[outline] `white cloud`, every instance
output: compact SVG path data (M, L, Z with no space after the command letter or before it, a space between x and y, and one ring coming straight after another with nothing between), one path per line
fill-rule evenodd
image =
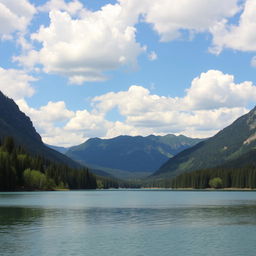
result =
M193 80L191 86L187 91L187 95L184 99L184 103L192 109L214 109L224 107L232 108L235 107L245 107L249 102L251 103L255 102L256 98L256 87L253 83L249 81L245 81L239 84L234 83L234 75L224 74L220 71L216 70L209 70Z
M75 132L65 131L64 126L75 114L74 112L67 109L66 105L63 101L55 102L48 102L48 104L39 108L40 109L31 108L24 99L16 100L16 102L20 109L30 117L36 129L42 137L44 142L48 144L55 145L69 146L80 143L85 139Z
M30 108L24 99L21 99L16 101L22 111L29 115L37 127L42 127L47 126L52 124L57 126L59 122L66 122L76 114L72 111L71 111L66 108L66 104L62 101L56 102L48 102L48 104L44 106L42 106L38 109Z
M42 43L42 48L38 51L30 51L24 56L15 57L15 59L26 65L42 64L46 73L53 73L63 75L68 77L70 83L81 84L86 81L101 81L106 79L104 72L107 71L117 69L123 66L137 67L137 56L146 50L136 40L136 28L130 23L122 17L122 8L117 4L115 5L105 5L100 11L93 12L83 9L83 13L80 18L72 18L69 13L56 10L52 10L49 14L51 24L47 27L41 26L38 32L31 35L31 39Z
M107 138L122 135L141 135L173 133L196 137L208 137L215 134L219 130L223 128L248 111L247 106L256 100L256 86L247 81L240 83L235 83L233 76L217 70L210 70L201 74L192 81L190 88L186 90L184 97L176 98L160 96L152 93L147 89L141 86L135 85L131 86L127 91L112 92L96 97L92 99L92 111L85 110L70 111L64 102L50 102L45 106L35 109L29 107L24 100L17 101L21 109L29 115L46 143L56 145L69 146L81 143L90 137L100 137ZM107 119L108 112L116 108L119 112L124 117L124 121L120 121L113 122Z
M131 115L144 114L145 112L149 112L153 109L158 111L162 111L163 109L168 108L172 105L171 110L175 105L176 99L155 95L151 95L149 90L141 86L132 85L127 91L123 91L115 93L112 92L93 98L93 100L96 109L100 112L107 112L114 108L114 107L118 107L120 114L124 116Z
M86 134L87 137L93 137L95 136L104 137L106 133L108 128L111 126L111 122L105 120L104 115L100 113L95 113L91 112L91 113L86 110L82 110L84 111L78 111L76 112L74 117L66 124L65 129L67 130L79 132Z
M228 24L229 20L242 9L240 0L208 0L161 0L153 2L149 0L136 1L132 0L118 0L116 4L106 4L97 11L91 11L85 8L80 1L50 0L38 8L41 11L49 12L50 26L43 26L35 33L31 35L32 42L38 41L43 46L37 50L31 48L29 43L21 39L20 43L28 50L23 54L13 59L30 68L38 64L42 66L44 72L61 75L68 77L69 83L80 85L87 81L103 81L107 79L106 72L124 67L136 67L138 56L147 50L147 46L143 46L136 40L136 25L141 22L151 23L153 29L159 34L161 41L170 41L182 37L187 34L193 35L197 33L207 32L213 34L213 43L212 52L219 53L225 46L242 50L254 50L255 34L255 22L253 18L253 12L255 5L254 0L247 0L246 5L238 26ZM149 60L156 60L158 55L154 52L147 54ZM242 34L242 40L235 39Z
M153 51L148 54L148 59L152 61L156 60L158 58L157 54Z
M11 69L5 69L0 67L0 90L6 95L11 98L15 99L15 100L24 98L25 97L29 97L33 95L34 94L34 90L32 86L31 87L30 82L36 81L36 79L28 74L21 70Z
M122 135L138 136L139 135L149 134L150 129L143 129L137 128L131 125L118 121L116 121L111 125L107 131L107 132L104 137L107 138L111 138L116 137Z
M9 36L7 35L16 31L25 31L31 20L36 12L35 8L29 1L25 0L0 0L0 36L4 37Z
M44 4L44 5L38 7L38 10L44 12L49 12L53 10L58 10L65 11L72 15L74 15L76 14L83 9L83 5L80 1L76 0L71 1L67 3L66 1L62 0L49 0L49 1Z
M126 11L144 14L143 20L152 25L154 30L160 35L161 41L168 41L181 37L182 31L187 30L193 33L209 31L212 26L226 18L231 17L238 12L239 8L237 4L238 0L227 0L223 1L219 0L211 0L207 1L203 0L160 0L152 2L151 0L143 0L139 1L133 0L128 1L124 0L118 0Z
M104 137L106 134L108 129L112 123L104 119L104 115L101 114L91 113L86 110L79 111L72 111L68 109L64 101L54 102L48 102L48 104L37 109L29 107L27 103L24 99L16 100L16 102L22 111L28 115L31 119L35 127L42 137L44 142L48 144L54 145L69 146L79 144L85 141L90 137L97 137L95 136Z
M221 21L211 28L211 32L213 35L213 46L210 50L218 55L224 48L228 48L241 51L256 51L256 21L255 17L256 9L256 0L247 0L243 11L240 17L239 24L235 25L230 24L225 20Z
M167 97L150 94L149 90L140 86L131 86L128 91L126 91L115 93L108 93L104 95L96 97L93 100L98 111L104 111L106 112L115 107L117 107L122 115L134 115L134 113L142 113L149 112L152 110L160 112L165 110L176 111L203 110L221 108L226 107L230 108L237 107L245 107L249 102L251 103L256 100L256 86L253 85L252 82L246 81L239 84L236 84L232 75L222 73L221 71L215 70L210 70L193 79L190 88L186 90L186 95L182 98L177 98Z
M247 81L239 84L235 84L233 75L224 74L220 71L214 70L209 70L193 80L190 87L183 98L177 98L167 97L151 94L149 90L140 86L132 86L126 91L114 93L113 92L93 98L94 106L100 113L106 113L112 109L117 107L121 115L125 117L125 123L118 123L115 129L112 127L109 131L108 135L113 134L117 134L118 129L120 129L120 135L124 131L132 134L141 132L144 135L152 133L162 134L165 133L181 133L196 136L207 136L212 135L218 130L228 125L236 118L248 111L247 105L256 101L256 86Z

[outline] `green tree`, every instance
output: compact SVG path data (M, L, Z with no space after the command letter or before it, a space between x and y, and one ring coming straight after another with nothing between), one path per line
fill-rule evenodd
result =
M209 185L210 187L215 189L222 188L223 184L222 179L218 177L214 177L216 178L212 178L209 182Z
M53 186L55 186L55 185L52 179L47 178L45 174L41 173L40 171L27 169L24 172L24 182L26 187L36 189L53 189L52 185Z
M14 141L12 137L5 137L4 140L3 146L5 150L9 153L11 153L14 149L15 146Z

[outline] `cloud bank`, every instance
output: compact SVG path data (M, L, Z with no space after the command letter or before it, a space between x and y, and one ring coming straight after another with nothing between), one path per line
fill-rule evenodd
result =
M155 60L158 54L154 51L147 53L147 46L140 44L137 39L137 25L144 22L151 25L152 29L158 34L160 42L167 42L179 39L184 39L192 40L197 33L204 33L212 35L212 44L209 49L213 54L219 54L225 47L241 51L255 51L255 24L254 14L256 5L254 0L243 2L236 0L208 0L161 0L154 2L147 0L136 1L132 0L118 0L116 4L106 4L96 11L89 10L78 0L66 2L62 0L50 0L44 5L38 7L38 11L49 13L49 25L41 26L38 31L30 35L30 43L40 43L41 47L29 50L14 59L23 65L33 67L39 65L44 73L57 74L67 77L70 83L80 85L90 81L103 81L107 79L107 72L125 67L132 68L136 67L138 58L142 54L146 52L149 60ZM230 22L233 17L241 12L239 24L235 25Z
M168 97L152 94L148 89L138 85L132 85L125 91L111 92L95 97L91 100L92 108L91 112L85 109L82 110L72 111L67 108L64 102L49 102L47 105L37 109L30 108L23 100L17 101L21 109L31 117L35 125L42 135L45 142L49 144L67 146L78 144L91 137L99 137L108 138L125 134L134 136L135 135L163 134L170 133L182 134L194 137L208 137L213 135L219 130L223 128L248 111L248 105L256 101L256 86L249 81L245 81L241 83L236 83L234 77L217 70L208 70L192 80L190 87L185 92L184 97ZM107 119L107 115L112 109L117 109L119 114L124 118L124 122L118 121L114 122Z

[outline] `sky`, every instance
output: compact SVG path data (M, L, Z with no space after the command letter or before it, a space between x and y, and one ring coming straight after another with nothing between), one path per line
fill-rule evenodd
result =
M122 135L137 136L173 134L204 138L212 136L254 107L256 99L256 0L139 0L14 0L0 0L0 90L9 97L15 100L21 110L29 116L44 142L48 144L67 147L79 144L92 137L110 138Z

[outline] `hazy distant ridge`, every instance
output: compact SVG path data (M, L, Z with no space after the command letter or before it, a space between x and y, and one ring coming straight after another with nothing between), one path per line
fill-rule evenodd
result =
M131 172L144 172L151 173L158 169L159 167L171 157L179 152L196 144L203 140L189 138L183 135L177 136L171 134L164 136L157 136L151 135L146 137L138 136L133 137L131 136L121 136L110 139L105 139L93 138L80 145L70 148L66 153L67 156L81 163L100 167L123 170Z

